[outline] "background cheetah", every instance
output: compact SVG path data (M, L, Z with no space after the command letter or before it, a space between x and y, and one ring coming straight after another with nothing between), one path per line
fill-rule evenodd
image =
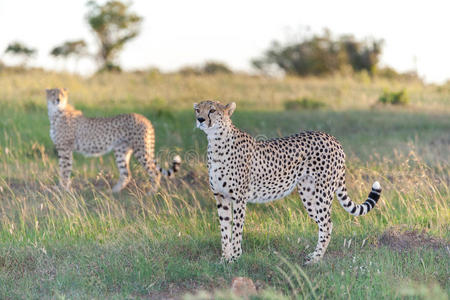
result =
M67 91L63 89L46 89L47 98L48 114L50 122L50 136L58 152L61 184L66 190L70 185L70 177L72 166L72 156L73 150L87 156L101 156L113 150L120 176L112 191L119 192L127 185L131 178L129 163L132 153L151 177L152 189L156 189L159 184L160 174L170 176L179 170L181 159L178 155L174 157L170 170L164 170L156 165L154 159L154 131L150 121L140 114L124 114L108 118L86 118L81 111L75 109L67 103L68 99Z
M357 205L348 198L345 182L345 156L341 144L333 137L323 132L302 132L292 136L262 141L257 141L252 137L234 126L230 118L236 107L235 103L225 105L212 101L205 101L194 105L197 126L207 134L208 144L208 162L210 186L216 199L221 229L222 245L222 260L233 261L242 254L241 241L247 202L263 203L279 199L289 194L296 186L309 216L318 224L319 229L317 245L313 253L308 255L307 262L315 262L322 258L328 246L332 232L331 211L331 203L335 193L341 205L352 215L359 216L368 213L375 205L380 198L381 188L379 183L375 182L367 199L363 204Z

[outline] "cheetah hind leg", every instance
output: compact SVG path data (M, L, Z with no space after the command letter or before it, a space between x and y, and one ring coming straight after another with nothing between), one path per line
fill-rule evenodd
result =
M331 237L332 225L330 217L331 214L330 209L330 205L319 201L320 196L316 192L316 183L314 177L310 175L306 175L301 177L298 184L298 191L309 216L318 224L319 230L318 242L314 252L307 255L305 264L312 264L318 262L323 256L329 243Z
M330 219L325 219L323 222L319 221L318 224L319 228L318 241L316 248L313 252L307 255L306 258L305 264L307 265L316 263L320 261L325 253L326 250L331 239L331 234L333 226L333 225Z
M114 154L116 159L116 163L119 171L119 179L112 189L112 192L117 193L121 191L129 182L131 178L130 168L129 167L129 163L133 150L125 145L121 145L114 149Z
M156 193L160 187L160 183L161 173L157 169L153 156L153 150L149 149L149 145L143 144L145 145L137 145L135 149L134 155L140 164L144 167L150 178L151 187L149 193L150 195Z

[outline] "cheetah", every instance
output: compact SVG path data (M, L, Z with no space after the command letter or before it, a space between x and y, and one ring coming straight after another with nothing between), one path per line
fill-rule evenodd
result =
M68 190L70 186L70 176L72 168L73 152L77 152L87 156L101 156L113 150L119 172L119 180L111 190L116 193L122 190L129 182L131 178L129 163L132 153L149 174L153 190L158 189L161 174L170 177L179 170L181 159L178 155L174 157L170 170L165 170L157 166L154 160L154 130L150 121L140 114L123 114L107 118L86 118L81 111L74 109L68 102L68 93L66 89L57 88L46 90L48 113L50 124L50 136L56 148L59 160L60 176L60 183L62 187Z
M355 216L365 215L375 206L380 197L381 187L378 182L374 182L370 193L366 201L360 205L355 204L348 196L345 183L345 156L342 146L333 136L322 132L304 131L291 136L260 141L234 126L230 118L236 107L235 103L224 105L215 101L204 101L194 105L197 127L206 133L208 142L207 157L210 187L216 200L221 230L222 260L229 263L235 260L242 254L241 242L247 203L265 203L282 198L290 194L296 187L308 215L319 225L318 241L314 251L307 256L305 263L313 263L321 260L330 241L333 225L331 219L331 204L335 194L345 210Z

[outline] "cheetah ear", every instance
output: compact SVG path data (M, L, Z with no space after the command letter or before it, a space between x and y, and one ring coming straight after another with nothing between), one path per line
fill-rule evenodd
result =
M59 90L62 95L67 98L68 96L68 92L66 88L60 88Z
M227 111L228 116L231 116L236 108L236 103L234 102L231 103L226 105L225 108L226 113Z
M194 103L193 106L194 110L195 108L196 110L198 103Z

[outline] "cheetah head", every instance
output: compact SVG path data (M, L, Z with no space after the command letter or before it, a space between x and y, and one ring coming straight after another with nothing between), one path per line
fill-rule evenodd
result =
M62 110L66 107L68 99L68 93L66 89L64 88L55 88L53 89L46 89L47 103L47 104L49 115Z
M196 117L196 123L197 127L207 133L211 131L227 124L231 123L230 117L233 113L237 105L233 102L229 104L224 105L219 102L215 101L207 101L203 101L197 104L197 103L194 104L194 108Z

